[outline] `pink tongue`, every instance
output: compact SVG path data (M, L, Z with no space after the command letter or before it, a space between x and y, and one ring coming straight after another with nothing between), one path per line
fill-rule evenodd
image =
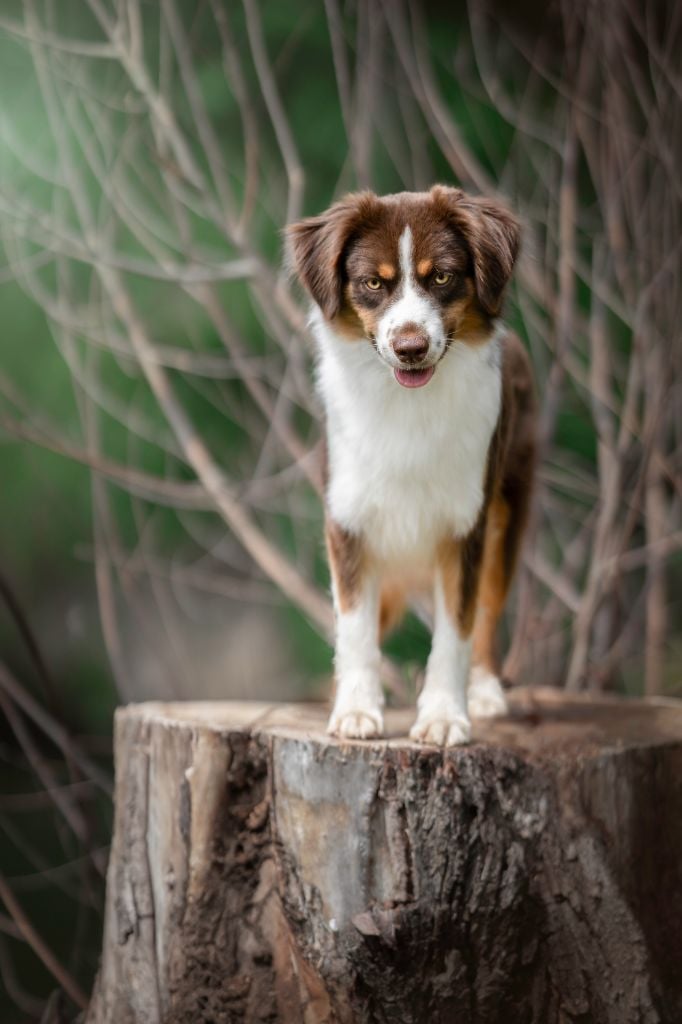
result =
M396 379L403 387L412 388L422 387L429 382L435 371L435 367L431 366L423 369L412 370L400 369L395 369L394 374Z

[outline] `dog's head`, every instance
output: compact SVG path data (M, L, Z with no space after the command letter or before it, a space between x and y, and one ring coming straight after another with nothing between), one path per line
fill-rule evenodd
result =
M518 253L521 232L518 221L499 201L467 196L462 190L436 185L427 193L402 193L381 197L369 192L348 195L324 213L290 226L287 231L294 268L326 318L344 338L370 340L403 386L416 387L428 383L452 340L476 343L489 337Z

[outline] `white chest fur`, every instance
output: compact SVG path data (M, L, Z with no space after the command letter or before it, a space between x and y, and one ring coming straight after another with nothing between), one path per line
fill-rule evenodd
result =
M312 321L319 345L318 386L326 410L329 468L328 505L332 517L345 528L361 535L376 558L387 563L410 563L419 566L432 559L436 544L446 536L464 536L474 524L482 503L487 452L499 416L501 397L500 343L497 337L478 345L453 344L443 358L432 381L422 389L402 389L391 371L368 342L340 339L319 316Z

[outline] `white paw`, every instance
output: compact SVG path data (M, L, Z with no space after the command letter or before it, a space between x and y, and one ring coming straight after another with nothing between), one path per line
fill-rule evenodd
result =
M472 667L468 693L468 710L471 717L476 718L487 718L506 715L508 711L508 704L503 689L497 676L480 666Z
M327 733L345 738L365 739L383 736L383 718L380 708L374 709L350 710L339 712L333 711L328 724Z
M471 728L469 720L465 714L442 709L430 712L421 712L410 732L410 738L415 741L440 746L454 746L469 743L471 736Z

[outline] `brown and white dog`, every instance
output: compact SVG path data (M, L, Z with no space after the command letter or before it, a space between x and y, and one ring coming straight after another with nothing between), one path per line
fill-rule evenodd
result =
M497 201L470 197L458 189L436 185L427 193L402 193L380 197L368 192L348 195L324 213L288 227L288 237L295 270L314 301L312 324L318 347L318 384L326 415L326 536L336 617L335 659L337 691L328 731L347 737L367 738L383 734L380 636L398 621L410 594L427 589L435 601L433 639L412 739L449 746L470 738L470 715L496 715L507 710L494 655L494 632L508 592L526 520L534 459L534 399L530 367L521 342L498 321L503 295L518 253L521 229L515 217Z

